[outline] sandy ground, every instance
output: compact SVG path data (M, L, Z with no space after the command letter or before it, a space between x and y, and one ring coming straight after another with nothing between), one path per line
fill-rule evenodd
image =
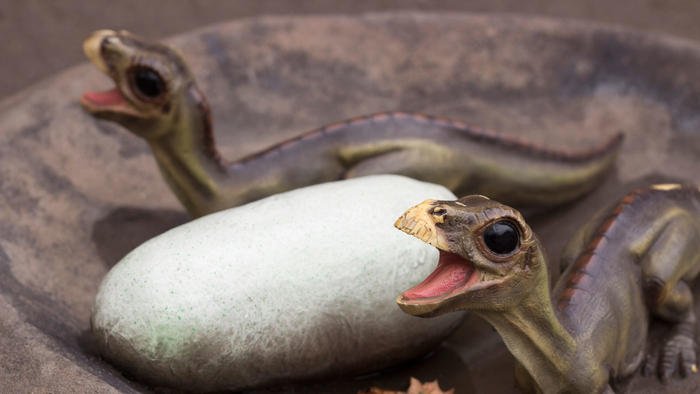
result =
M639 29L672 34L700 40L700 25L696 22L700 11L700 2L688 0L621 0L613 2L606 0L577 1L573 0L443 0L439 1L417 0L337 0L333 1L307 0L284 1L280 0L186 0L156 1L124 0L115 1L97 0L91 1L69 0L52 1L42 0L4 0L0 6L0 79L0 97L5 97L84 59L79 46L83 38L93 30L101 28L123 28L149 37L160 38L216 22L265 14L308 14L331 13L350 14L367 12L406 9L418 10L519 13L582 19L598 22L619 24Z

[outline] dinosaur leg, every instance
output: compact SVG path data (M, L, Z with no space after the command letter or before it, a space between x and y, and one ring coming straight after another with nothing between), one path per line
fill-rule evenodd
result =
M677 371L683 376L697 372L695 346L696 319L693 309L693 298L688 282L697 275L699 260L696 250L700 238L697 227L687 218L679 218L673 220L665 227L644 256L641 263L644 280L644 290L652 314L673 324L671 331L659 350L659 355L652 354L647 357L644 373L650 374L656 371L662 380L666 380Z
M675 324L657 352L653 352L648 355L645 366L643 371L645 375L650 375L656 372L663 381L667 380L677 371L684 377L691 373L697 373L695 331L696 333L696 319L693 309L692 311L692 300L689 309L682 319L674 322ZM690 296L690 291L687 285L683 282L679 282L673 291L679 293L675 296L686 297L685 291L680 289L687 289L687 295ZM664 312L658 315L663 317ZM676 310L675 306L671 309Z

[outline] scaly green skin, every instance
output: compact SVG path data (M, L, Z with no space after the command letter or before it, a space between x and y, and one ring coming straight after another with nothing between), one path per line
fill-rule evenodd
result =
M481 196L469 196L454 202L428 200L406 212L395 224L398 228L427 242L444 252L457 254L459 263L471 275L444 290L444 276L430 277L420 285L400 296L397 302L405 312L418 316L429 317L457 310L473 311L494 326L519 363L516 369L516 378L521 388L529 392L560 393L612 392L616 382L633 374L646 359L647 330L652 316L671 322L672 328L658 355L649 355L644 369L646 373L657 372L660 378L667 379L677 371L683 376L697 372L695 348L695 317L689 284L700 271L700 193L697 187L674 185L657 185L630 193L611 209L594 219L573 238L564 255L566 269L551 294L544 255L540 243L516 210ZM512 252L498 255L486 245L484 233L495 223L503 221L514 224L520 241ZM442 292L425 297L414 291L418 287L424 292L432 287ZM436 273L446 266L442 257Z
M322 182L372 174L393 173L444 185L459 194L481 193L522 208L546 207L571 201L591 190L612 166L622 139L619 135L593 149L581 151L558 151L532 145L517 139L469 127L461 122L415 114L392 112L361 117L311 131L235 162L224 165L215 148L208 105L182 58L168 47L145 41L127 33L102 30L93 34L84 44L87 56L114 80L121 97L118 101L102 102L87 94L82 99L83 107L95 116L117 122L148 141L165 179L192 216L199 216L291 189ZM162 94L150 98L140 94L131 70L140 65L148 67L165 81Z

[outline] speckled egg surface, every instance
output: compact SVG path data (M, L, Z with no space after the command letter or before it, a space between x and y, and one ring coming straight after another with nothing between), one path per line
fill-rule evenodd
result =
M171 230L147 242L130 253L109 272L102 283L93 310L92 327L105 357L123 370L149 384L204 391L263 386L283 381L337 374L355 374L376 369L422 354L443 339L461 320L462 314L453 314L434 319L419 319L400 312L394 297L425 278L436 266L438 252L420 241L395 229L392 224L406 208L429 198L454 199L454 195L443 187L398 176L382 175L322 184L280 194L240 207L206 216Z

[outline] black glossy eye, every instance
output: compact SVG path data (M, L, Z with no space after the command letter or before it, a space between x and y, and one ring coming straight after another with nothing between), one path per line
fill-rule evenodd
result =
M151 99L157 98L165 92L165 84L163 80L157 72L149 67L140 66L134 68L132 71L132 83L137 93L146 98Z
M483 233L483 239L486 246L495 254L509 254L516 250L519 245L519 233L515 225L508 221L502 220L491 224Z

